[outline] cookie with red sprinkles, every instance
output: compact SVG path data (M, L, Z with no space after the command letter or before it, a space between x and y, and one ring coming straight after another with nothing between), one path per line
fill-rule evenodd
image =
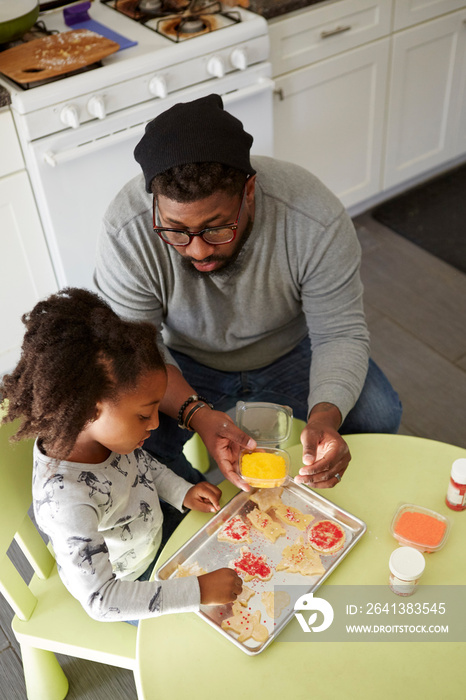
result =
M240 550L240 557L229 563L230 568L234 568L241 577L247 582L248 582L256 578L265 581L269 580L272 576L272 570L266 560L266 555L256 555L250 551L248 547L242 547Z
M251 543L250 528L240 516L235 516L226 521L218 533L217 537L218 541L225 542L230 542L235 544L244 543Z
M324 554L332 554L340 550L344 545L346 537L345 532L340 525L330 520L320 520L309 528L308 535L308 541L315 550Z

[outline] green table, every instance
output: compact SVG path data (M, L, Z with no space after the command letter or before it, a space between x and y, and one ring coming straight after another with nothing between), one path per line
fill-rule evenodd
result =
M466 644L462 642L319 642L317 634L311 635L309 642L286 642L296 631L297 621L293 619L278 638L261 654L250 657L230 643L194 613L164 616L140 622L138 633L138 683L141 696L149 700L168 698L179 700L205 700L218 695L226 700L242 698L304 700L371 700L461 698L465 696L463 665L466 658ZM453 524L446 546L441 551L428 555L422 585L466 585L466 512L455 512L447 508L444 500L453 459L466 456L466 449L415 437L383 435L357 435L347 437L353 459L341 483L333 489L318 492L366 522L368 531L321 588L330 585L385 585L388 581L388 559L397 544L390 534L389 526L396 507L403 501L425 506L448 516ZM163 551L160 562L164 562L212 516L191 512L177 529ZM292 460L292 473L296 474L301 462L302 449L300 445L289 449ZM237 491L229 482L222 482L223 504ZM393 596L398 600L410 601L416 599Z

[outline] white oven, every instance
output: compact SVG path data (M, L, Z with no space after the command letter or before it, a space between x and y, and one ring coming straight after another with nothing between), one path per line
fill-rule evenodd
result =
M177 102L191 100L214 92L222 95L226 109L242 120L246 129L254 136L253 153L272 156L273 141L271 68L267 61L269 48L266 22L262 17L235 7L242 22L177 44L106 6L94 1L91 11L92 18L137 42L136 46L125 49L103 60L103 67L24 91L1 79L12 95L12 109L59 286L92 286L96 241L105 209L118 190L140 170L133 157L133 149L141 137L147 122ZM66 31L61 10L44 16L47 25Z

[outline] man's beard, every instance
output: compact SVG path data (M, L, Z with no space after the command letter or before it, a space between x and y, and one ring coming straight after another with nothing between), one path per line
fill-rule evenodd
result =
M210 271L201 271L196 269L193 264L194 259L189 257L181 257L180 264L182 269L195 277L202 278L209 276L223 277L227 278L240 272L245 262L242 254L244 246L250 235L253 225L253 221L249 217L246 229L244 232L238 247L230 257L226 258L219 254L214 254L204 259L202 262L224 261L224 263L220 268Z

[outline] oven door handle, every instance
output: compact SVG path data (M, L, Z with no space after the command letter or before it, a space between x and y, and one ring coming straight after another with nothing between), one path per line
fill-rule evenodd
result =
M257 82L252 85L230 92L222 96L222 99L225 106L245 98L251 97L255 95L260 94L266 91L273 91L275 87L275 83L272 79L265 77L260 77Z
M74 160L83 156L90 155L110 146L122 143L136 136L142 136L144 132L145 122L126 129L88 142L72 148L58 152L48 150L43 153L43 161L52 167Z

